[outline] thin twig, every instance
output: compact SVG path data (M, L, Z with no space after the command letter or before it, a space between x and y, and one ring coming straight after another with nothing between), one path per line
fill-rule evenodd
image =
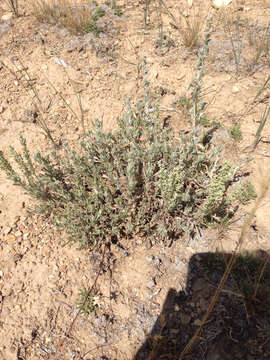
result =
M263 275L270 260L270 257L268 253L266 254L266 258L261 270L257 281L256 284L254 291L253 298L256 298L259 286L260 283Z
M270 106L267 105L261 118L260 124L258 128L256 133L254 142L252 151L253 150L254 151L260 140L262 132L267 120L270 113Z

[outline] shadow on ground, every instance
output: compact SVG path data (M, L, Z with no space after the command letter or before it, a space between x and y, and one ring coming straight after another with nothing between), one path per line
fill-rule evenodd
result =
M232 271L222 291L221 295L200 334L189 352L185 355L183 359L199 360L230 360L234 359L257 360L270 359L270 253L259 251L255 253L244 253L238 256ZM161 313L148 337L135 356L134 360L177 360L179 356L199 325L217 288L231 254L214 253L201 253L193 256L189 263L188 277L185 292L178 293L173 289L169 290Z

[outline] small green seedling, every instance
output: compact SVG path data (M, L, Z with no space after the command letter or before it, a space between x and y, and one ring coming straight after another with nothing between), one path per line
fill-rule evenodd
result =
M90 291L89 290L85 288L81 288L79 292L79 298L77 302L77 307L80 311L82 314L87 316L91 313L98 307L97 298L93 291L88 292Z

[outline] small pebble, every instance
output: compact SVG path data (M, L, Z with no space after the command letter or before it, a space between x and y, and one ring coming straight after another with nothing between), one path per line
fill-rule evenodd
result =
M156 258L155 261L155 265L159 266L160 265L162 264L162 260L160 258Z
M234 93L238 93L239 91L239 89L237 85L234 85L232 91Z
M48 66L45 64L41 66L41 68L43 71L47 71L48 70Z
M147 288L151 289L152 288L155 286L155 282L153 280L149 280L147 283Z
M12 56L10 60L13 62L17 61L20 59L16 56Z
M11 243L15 241L16 239L15 235L13 234L8 234L6 238L9 243Z
M11 12L9 13L8 13L2 16L1 19L3 21L7 21L11 20L13 16L12 12Z
M152 256L146 256L146 261L150 263L155 260L155 257L151 255Z

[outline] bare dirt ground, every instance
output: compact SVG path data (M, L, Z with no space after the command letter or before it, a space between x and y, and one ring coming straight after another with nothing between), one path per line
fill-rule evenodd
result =
M197 326L210 301L209 296L218 279L208 281L199 270L191 269L191 258L197 265L201 258L198 254L210 252L232 252L238 239L245 214L250 210L252 204L241 209L234 224L221 237L216 229L209 230L194 239L181 239L168 249L158 244L150 247L145 239L138 239L111 249L105 260L107 268L98 281L97 310L88 317L80 315L72 325L78 311L75 304L81 288L90 288L99 270L101 254L93 255L69 246L63 247L66 241L65 235L54 231L49 222L45 223L38 217L28 217L25 210L32 202L20 189L14 187L1 172L0 177L0 358L5 360L72 359L147 359L147 349L138 351L157 322L170 289L187 296L188 281L196 279L194 292L174 310L174 316L184 328L181 345L187 342ZM171 18L163 11L163 31L167 36L161 49L158 44L158 32L156 14L152 11L149 26L145 27L143 13L144 1L117 1L124 15L112 17L107 25L109 30L97 39L92 33L76 36L57 25L41 24L33 17L29 1L19 0L21 17L4 20L10 12L6 4L0 3L0 104L0 149L7 155L9 144L18 149L18 133L22 131L32 151L49 151L51 145L39 125L40 110L36 106L37 101L25 77L25 68L39 94L47 123L55 139L69 142L75 146L82 133L82 126L76 93L80 92L85 119L84 126L89 128L94 117L103 119L105 128L112 129L116 126L116 118L123 113L126 94L134 99L142 93L140 66L143 55L147 55L149 74L153 89L161 95L162 117L169 116L172 126L177 130L185 130L189 125L185 116L174 102L185 93L196 72L197 61L196 50L188 50L181 43L178 29L171 25ZM249 154L264 109L269 100L270 90L266 89L255 107L252 101L269 75L270 63L263 57L250 72L247 66L254 51L242 37L241 68L237 75L231 43L218 24L212 38L204 83L206 101L211 102L207 109L207 116L222 125L213 138L215 144L224 146L224 156L235 161L246 158ZM186 359L269 359L269 309L260 317L248 335L242 335L246 313L241 302L237 319L241 335L232 332L234 325L227 323L217 324L212 321L192 354ZM270 204L269 193L249 230L244 248L254 252L269 249L270 233ZM230 16L239 16L251 26L268 26L270 2L266 0L240 1L233 0L230 6ZM262 175L270 166L270 125L267 121L260 143L252 153L254 158L245 169L259 193ZM185 1L165 0L168 10L176 16L179 11L192 14ZM253 342L252 350L235 349L234 357L225 357L232 344ZM243 139L236 142L230 135L228 129L236 123L240 122ZM232 315L217 309L214 316L229 320ZM204 17L208 9L204 1L199 15ZM259 329L261 338L254 341L255 327ZM210 7L215 20L221 12ZM226 328L231 338L227 339L220 329ZM219 306L224 309L228 300L223 298ZM68 67L59 66L59 59L64 60ZM152 355L151 359L158 359L158 355Z

